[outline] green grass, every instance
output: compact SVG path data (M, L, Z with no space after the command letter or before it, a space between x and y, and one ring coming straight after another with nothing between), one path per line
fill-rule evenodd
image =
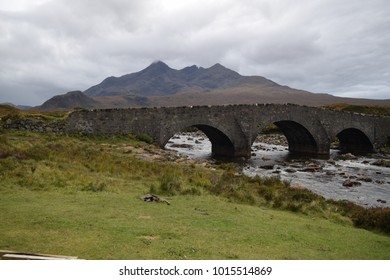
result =
M75 193L49 192L39 193L27 191L7 195L7 205L1 204L1 212L5 222L2 226L0 247L4 249L72 255L90 259L389 259L389 238L366 231L320 219L308 217L287 212L260 208L244 205L235 205L210 195L200 196L177 196L171 200L171 206L155 203L146 203L133 196L116 193Z
M248 178L238 172L234 165L225 165L213 170L193 164L148 161L138 159L127 147L133 147L154 152L157 148L132 137L97 137L65 136L1 130L0 138L0 249L75 256L86 259L390 259L390 239L388 234L378 232L379 227L371 231L354 227L354 215L367 212L353 206L329 202L307 191L290 188L288 183L282 182L275 178ZM152 191L169 200L171 204L143 202L139 197ZM386 217L388 212L381 212Z

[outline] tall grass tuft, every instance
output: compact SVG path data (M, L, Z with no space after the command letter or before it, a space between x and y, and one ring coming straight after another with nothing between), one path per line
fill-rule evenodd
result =
M182 185L179 178L173 173L167 173L169 174L164 174L160 182L159 189L162 193L170 195L174 195L178 193L182 190Z

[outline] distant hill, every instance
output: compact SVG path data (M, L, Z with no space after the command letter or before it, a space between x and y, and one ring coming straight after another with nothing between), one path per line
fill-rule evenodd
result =
M168 106L209 105L238 104L271 103L292 103L301 105L316 106L338 103L344 103L358 105L371 105L390 106L390 99L384 100L378 100L347 98L338 97L328 94L313 93L280 85L266 78L259 76L243 76L238 73L227 68L218 63L209 68L204 68L193 65L179 70L173 69L163 62L159 61L138 72L124 75L120 77L108 77L99 84L92 86L83 93L79 91L68 93L64 95L56 96L44 103L40 108L45 110L54 109L64 109L76 107L93 108L120 108L133 107Z
M6 103L4 104L0 104L0 118L9 114L16 114L20 111L15 106L8 104L10 103Z
M17 105L10 103L4 103L0 104L0 106L3 105L9 106L22 110L27 110L32 108L32 106L18 105Z
M58 95L53 97L42 104L41 106L35 107L35 109L44 110L46 111L51 110L55 110L68 109L77 107L86 108L92 108L99 107L99 103L93 99L87 96L81 91L72 91L62 95Z

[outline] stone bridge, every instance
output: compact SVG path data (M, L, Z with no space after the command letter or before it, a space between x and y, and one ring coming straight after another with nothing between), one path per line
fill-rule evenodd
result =
M212 153L217 156L238 157L251 157L251 147L257 136L263 129L271 124L275 124L287 137L290 153L313 155L329 155L331 142L338 137L341 148L347 151L374 151L387 143L390 136L390 118L330 110L314 107L301 106L289 104L284 105L272 104L256 105L197 106L189 107L136 108L128 109L107 109L83 110L76 111L70 114L66 124L66 131L72 133L94 134L102 135L137 134L147 134L162 148L173 135L189 127L196 127L205 133L212 143Z

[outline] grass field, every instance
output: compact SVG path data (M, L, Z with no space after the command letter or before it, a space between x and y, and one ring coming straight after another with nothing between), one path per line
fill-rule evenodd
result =
M138 159L132 149L138 149L153 153L157 148L131 137L91 138L1 130L0 138L0 249L7 250L75 256L86 259L390 259L390 237L387 233L357 228L353 216L348 214L341 204L326 201L305 190L294 190L286 183L273 178L248 178L240 174L233 165L226 165L212 169L189 163L178 163L151 161ZM143 202L139 197L152 191L169 200L172 204Z

